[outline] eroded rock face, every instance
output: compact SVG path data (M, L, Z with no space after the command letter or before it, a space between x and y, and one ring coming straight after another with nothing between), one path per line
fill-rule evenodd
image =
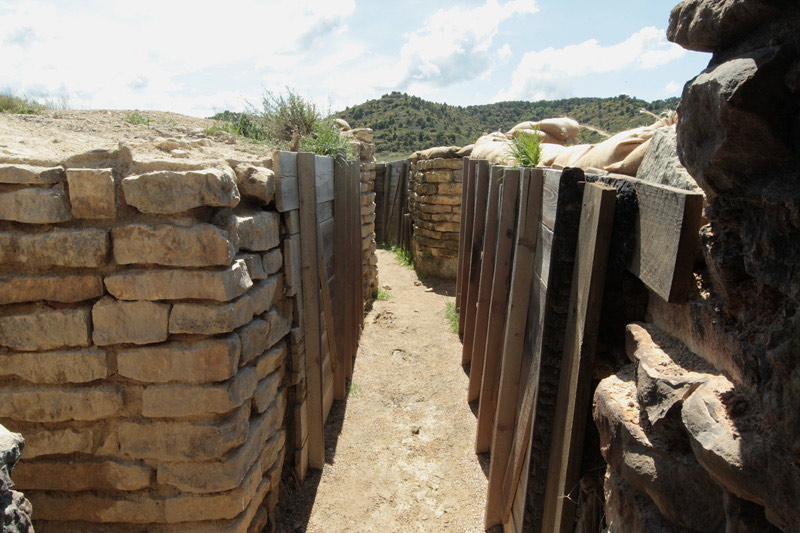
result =
M4 427L0 425L0 524L3 532L14 533L21 533L34 532L31 519L32 509L30 502L20 492L13 490L14 484L10 476L21 456L24 445L24 440L20 434L10 432Z
M677 135L674 128L660 128L655 133L636 174L637 178L691 191L702 192L692 177L680 162L677 152Z

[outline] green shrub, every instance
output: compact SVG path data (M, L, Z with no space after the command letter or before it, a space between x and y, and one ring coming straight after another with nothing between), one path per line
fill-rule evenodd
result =
M0 113L29 114L39 114L47 107L34 100L26 97L18 97L9 92L0 92Z
M379 287L373 296L374 296L375 299L382 301L388 301L391 297L391 295L384 288L380 287Z
M260 143L266 142L270 139L269 134L265 128L261 119L257 116L247 113L226 113L219 118L213 125L205 130L206 135L210 136L218 132L224 132L229 134L239 136Z
M404 267L413 269L413 255L411 251L403 246L397 245L391 245L391 251L394 252L399 263Z
M303 137L300 142L300 147L301 151L312 152L316 154L334 157L351 158L355 157L354 151L347 138L340 135L339 131L332 119L328 118L317 122L314 126L311 134Z
M320 113L315 104L306 100L287 86L285 94L276 94L266 90L262 99L262 109L257 113L263 127L272 139L285 142L292 141L294 133L300 138L310 135L321 118Z
M507 141L509 147L510 157L506 164L517 167L535 167L539 162L541 158L542 144L538 134L538 129L534 129L530 134L523 132L518 132Z
M134 125L150 125L151 120L145 117L138 111L133 111L135 112L130 113L126 116L124 120L128 123Z
M456 309L455 302L451 301L446 303L445 316L449 323L451 331L457 334L459 330L459 313Z

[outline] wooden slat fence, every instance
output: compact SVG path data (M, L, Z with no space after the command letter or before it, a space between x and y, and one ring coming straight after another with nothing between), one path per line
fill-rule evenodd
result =
M408 191L410 163L406 160L401 160L387 163L376 166L376 235L378 241L389 244L410 246L410 217L408 211Z
M505 531L573 531L585 427L590 412L592 371L612 230L617 188L624 181L635 188L638 204L629 271L663 299L676 302L685 296L699 231L702 196L666 186L614 176L586 176L581 169L510 169L468 159L465 165L456 299L459 312L459 331L463 342L462 363L471 366L467 401L479 401L476 452L490 452L489 475L485 527L502 524Z

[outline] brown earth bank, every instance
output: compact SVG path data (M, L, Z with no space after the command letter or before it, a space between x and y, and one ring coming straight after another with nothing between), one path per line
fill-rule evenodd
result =
M386 532L391 531L482 532L487 482L488 458L474 454L476 419L467 401L468 376L460 369L461 345L445 317L446 304L454 301L455 285L454 281L420 280L414 270L401 266L392 252L378 249L381 284L390 299L375 302L367 315L347 399L334 404L325 429L326 463L323 471L311 471L302 485L286 486L277 525L278 532Z

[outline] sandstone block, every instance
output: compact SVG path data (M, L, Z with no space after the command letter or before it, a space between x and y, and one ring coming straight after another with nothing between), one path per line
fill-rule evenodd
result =
M283 297L283 277L281 273L271 276L265 280L255 283L252 289L248 292L248 296L252 299L254 314L259 315L272 308Z
M23 461L14 472L14 480L21 490L75 491L108 490L133 491L149 487L153 469L146 465L106 460L102 461L61 461L45 460L43 461Z
M123 408L123 398L120 390L113 386L101 386L85 388L23 388L15 389L7 388L0 390L0 417L33 422L57 422L73 420L98 420L116 415Z
M451 206L447 205L432 204L426 203L422 203L418 205L419 210L425 213L439 213L437 214L446 213L451 213L452 211Z
M264 269L263 259L260 254L244 253L240 253L236 255L236 260L240 259L244 261L250 277L253 281L265 279L267 278L267 274Z
M285 301L282 305L270 310L265 317L270 326L270 330L267 345L272 347L276 344L287 335L288 335L292 325L292 312L290 302Z
M92 347L87 349L78 350L47 352L31 352L15 353L0 355L0 376L17 376L27 381L38 384L83 383L106 378L109 374L109 370L105 351Z
M263 267L265 271L268 275L273 274L279 271L283 265L283 260L282 253L279 247L268 252L263 255Z
M179 382L197 384L224 381L234 376L237 372L241 349L239 338L236 334L193 342L175 341L155 346L132 348L120 350L117 356L118 371L121 376L148 383L156 383Z
M168 266L193 267L210 266L227 266L232 262L234 255L233 246L224 232L212 224L200 223L190 227L185 227L168 224L153 225L135 224L115 228L111 230L114 258L118 264L156 264Z
M63 182L65 175L63 167L43 167L20 164L0 164L0 183L39 185L48 185Z
M36 510L37 520L56 521L82 521L86 522L147 524L155 522L165 522L163 497L147 494L136 494L108 496L90 493L72 494L64 494L44 492L32 492L29 499ZM94 527L95 532L100 530Z
M121 183L126 202L145 214L165 214L178 213L202 206L233 207L239 203L240 197L235 178L230 170L209 169L200 171L160 171L124 178Z
M27 268L70 267L97 267L106 264L109 249L108 231L99 229L78 229L74 230L55 230L47 233L35 234L26 234L7 232L0 232L0 264L21 265Z
M240 250L259 251L265 251L277 247L280 243L279 227L280 223L280 216L278 212L249 208L240 208L234 211L225 211L219 214L215 219L216 224L227 231L234 245Z
M77 218L98 219L116 218L116 188L112 169L68 169L66 174L69 187L69 194L73 217Z
M361 216L366 216L375 213L375 204L373 201L372 203L365 205L362 202L360 212Z
M42 456L78 453L87 454L92 453L93 443L93 432L89 429L80 429L69 428L65 429L27 429L25 437L25 456L27 460Z
M121 453L139 459L153 459L162 461L211 460L219 458L232 449L242 445L248 436L250 407L245 404L231 413L227 414L220 420L206 421L178 422L147 421L143 422L127 421L121 422L118 428L118 435Z
M281 341L257 358L255 365L259 381L262 380L277 369L284 365L286 359L287 349L286 341ZM295 365L296 367L300 365Z
M259 202L262 205L266 205L273 201L275 190L275 178L272 170L262 167L255 166L247 164L238 164L235 169L239 191L243 197Z
M44 224L64 222L71 219L69 204L64 190L60 187L48 188L37 188L22 189L6 192L0 192L0 220L8 220L25 223L36 224Z
M165 462L158 465L157 482L175 487L184 492L193 493L206 493L232 490L239 486L252 465L261 458L263 453L279 444L283 445L283 432L279 431L283 416L281 405L276 404L259 416L251 421L248 436L244 444L219 461L211 462Z
M66 274L51 276L14 276L6 275L0 276L0 305L24 302L32 302L41 300L70 303L91 299L101 296L104 292L101 275L93 274Z
M260 381L254 393L252 401L254 410L258 413L262 413L274 402L278 389L283 378L283 370L281 368Z
M120 301L110 297L104 297L93 305L92 312L93 330L92 334L93 342L99 346L125 343L144 344L163 342L168 338L168 323L170 311L170 305L146 301Z
M197 271L148 269L124 271L106 276L104 282L109 293L121 300L206 299L220 301L229 301L245 293L252 285L244 261L235 261L229 268L217 270Z
M236 376L224 383L204 386L196 385L156 385L145 388L143 395L143 401L142 414L147 417L159 418L168 417L180 417L211 414L220 414L230 412L252 396L258 382L256 370L251 367L243 367Z
M439 183L438 186L438 194L443 195L450 195L455 196L459 199L458 204L460 204L460 196L462 192L462 185L459 183Z
M373 192L369 192L371 193L362 194L361 196L361 200L360 201L362 206L367 206L370 204L374 204L375 196L377 195Z
M431 183L448 183L454 181L453 172L449 170L432 170L425 173L423 178L424 182Z
M174 304L169 319L169 332L174 334L183 333L211 335L221 333L227 333L249 322L253 316L253 302L247 293L231 302L220 304L178 303Z
M90 345L90 312L88 308L52 310L45 309L30 311L23 314L0 316L0 344L15 350L26 351L32 351L51 350L66 347L84 347Z
M256 357L264 352L268 347L268 339L270 328L269 323L259 319L256 319L248 324L240 328L236 331L241 341L242 350L239 364L243 365L248 363Z

